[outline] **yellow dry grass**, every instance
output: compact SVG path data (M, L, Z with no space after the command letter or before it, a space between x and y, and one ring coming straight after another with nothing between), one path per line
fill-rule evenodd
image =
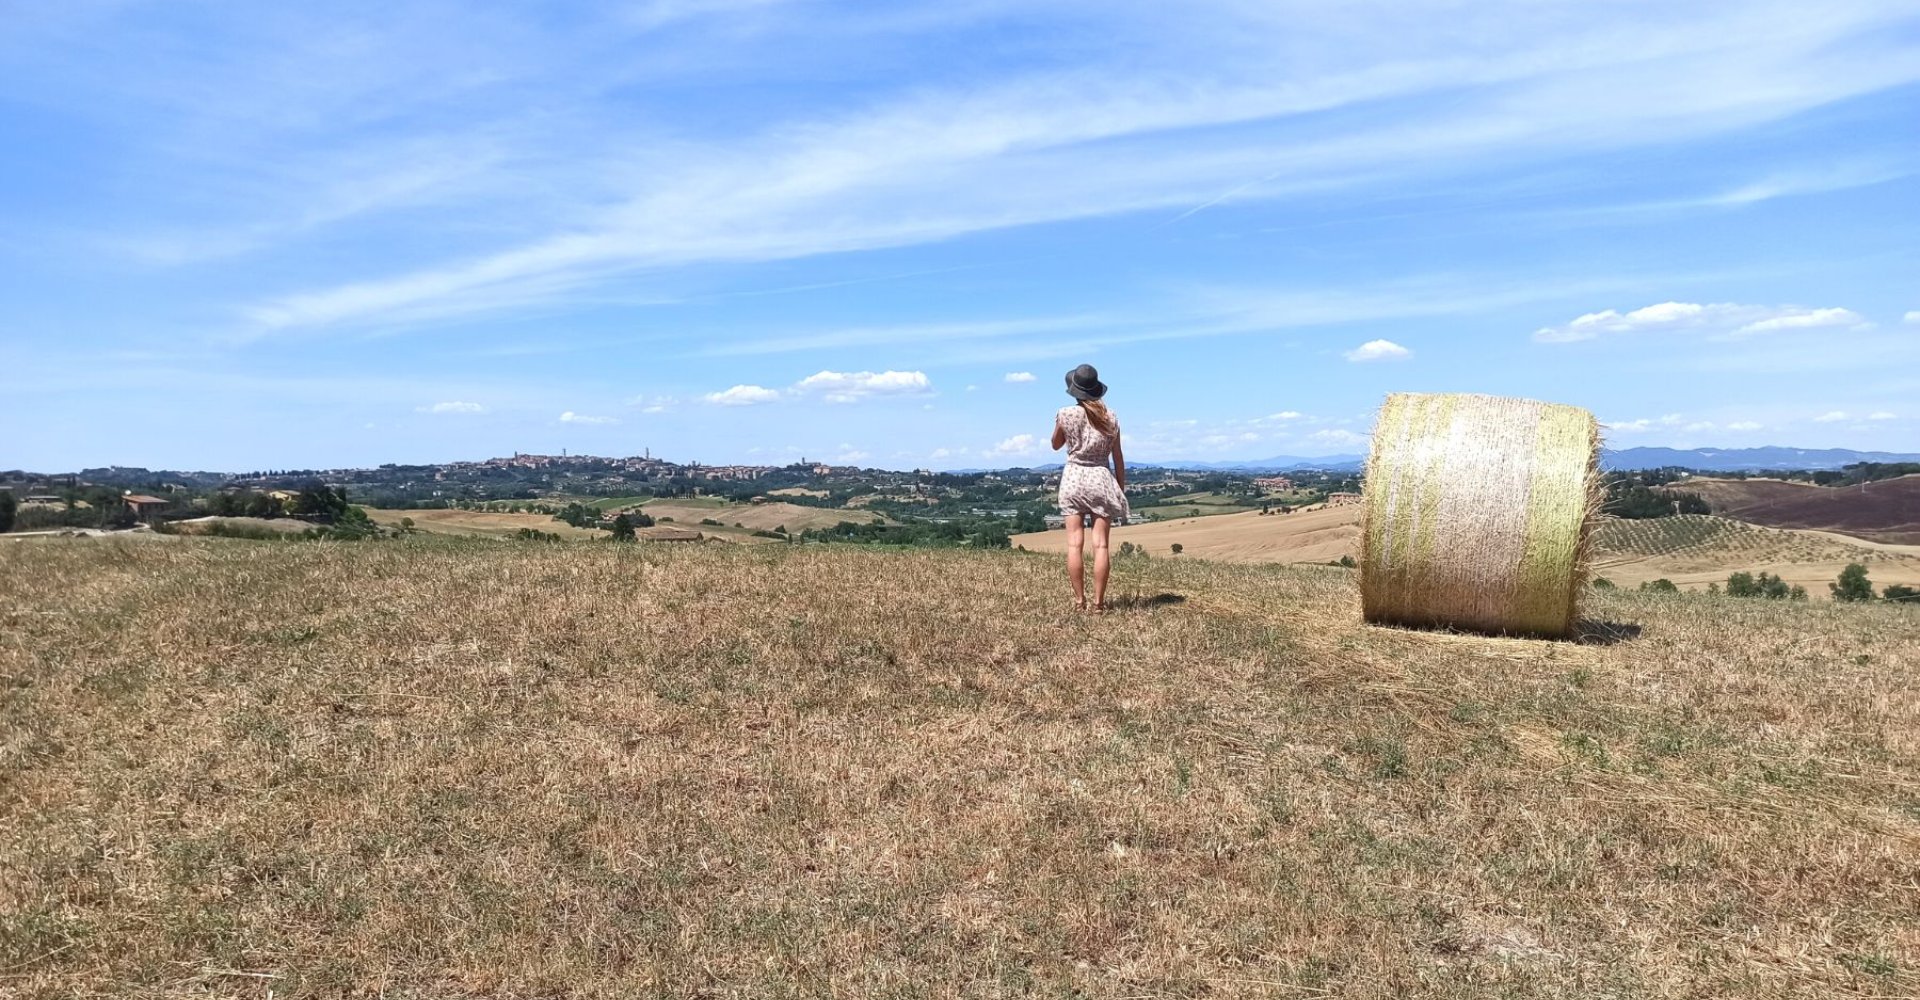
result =
M570 539L606 538L607 532L597 529L577 528L546 514L452 509L398 510L367 508L368 517L384 526L398 526L402 519L411 518L417 530L437 534L502 538L511 536L525 527Z
M259 531L271 531L287 534L302 534L316 526L312 522L291 518L264 518L237 516L206 516L172 522L169 526L174 533L186 535L200 534L219 529L247 529Z
M1687 597L1600 596L1590 644L1487 639L1362 626L1351 572L1156 560L1121 562L1116 615L1072 614L1056 559L1015 553L878 551L828 546L501 546L457 538L360 543L27 541L0 549L0 990L16 997L1402 997L1893 997L1920 993L1920 629L1911 610Z
M1352 505L1262 516L1257 511L1128 525L1112 529L1112 545L1131 541L1155 557L1170 556L1172 543L1183 545L1182 558L1247 563L1330 562L1358 554L1361 506ZM1064 529L1015 535L1012 542L1036 552L1065 552L1068 537Z

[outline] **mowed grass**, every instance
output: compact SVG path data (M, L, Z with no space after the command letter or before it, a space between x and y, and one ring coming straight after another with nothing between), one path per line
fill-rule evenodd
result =
M1587 644L1492 639L1363 627L1350 572L1159 559L1119 563L1120 613L1095 618L1069 612L1056 556L804 546L506 546L478 540L416 538L366 543L30 541L0 548L0 990L8 996L494 997L799 996L892 997L1893 997L1920 993L1920 618L1899 608L1625 595L1598 597Z

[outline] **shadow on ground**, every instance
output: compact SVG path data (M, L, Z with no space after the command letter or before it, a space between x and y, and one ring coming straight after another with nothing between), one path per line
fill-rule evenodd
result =
M1573 640L1576 644L1592 646L1610 646L1638 639L1642 633L1642 628L1634 624L1592 620L1582 620L1576 623Z
M1158 608L1186 603L1187 599L1184 595L1172 593L1161 593L1152 596L1142 595L1127 595L1108 602L1111 609L1120 611Z

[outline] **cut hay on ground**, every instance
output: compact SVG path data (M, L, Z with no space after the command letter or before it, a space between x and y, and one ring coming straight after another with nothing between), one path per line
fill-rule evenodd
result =
M1469 394L1396 394L1389 397L1376 426L1367 473L1366 519L1362 539L1362 592L1365 618L1370 622L1558 637L1570 633L1584 579L1587 531L1599 494L1597 423L1589 412L1568 406Z

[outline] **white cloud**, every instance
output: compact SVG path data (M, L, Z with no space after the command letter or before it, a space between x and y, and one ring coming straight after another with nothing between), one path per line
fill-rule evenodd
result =
M1898 419L1897 414L1889 411L1878 411L1869 415L1867 419L1871 421L1885 421Z
M1267 419L1277 421L1287 421L1298 420L1304 415L1297 411L1288 410L1270 415Z
M565 411L560 415L559 420L564 423L588 425L606 425L617 424L621 422L616 418L608 416L597 416L577 413L572 411Z
M1904 314L1903 321L1908 324L1920 324L1920 309L1913 311L1909 311Z
M1317 431L1310 436L1310 440L1317 444L1330 446L1351 447L1363 446L1369 444L1369 438L1365 435L1344 429L1331 428Z
M823 371L801 380L794 387L793 392L801 395L818 394L829 403L851 403L875 396L899 396L922 395L931 389L930 379L921 371L849 372Z
M1686 425L1683 429L1688 432L1696 433L1714 430L1716 426L1712 421L1697 421Z
M1005 375L1003 379L1006 383L1028 383L1036 381L1036 376L1029 372L1010 372Z
M1532 339L1544 343L1568 343L1589 340L1606 335L1658 331L1702 331L1728 338L1786 330L1869 326L1865 318L1845 308L1808 308L1788 305L1774 306L1721 303L1708 304L1665 302L1622 313L1611 309L1585 314L1562 326L1539 328Z
M852 464L862 461L871 457L870 453L856 448L849 444L843 443L839 446L839 451L833 460L837 464Z
M648 396L643 394L634 396L627 401L627 405L640 409L643 414L655 414L665 412L678 405L679 400L672 396Z
M1680 427L1686 422L1682 414L1667 414L1658 418L1644 418L1628 421L1603 422L1603 426L1608 430L1629 433L1645 432L1657 428L1673 428Z
M1355 349L1345 352L1344 357L1351 362L1396 361L1410 358L1412 353L1409 349L1388 340L1378 339L1363 344Z
M726 406L743 406L774 402L782 396L777 390L749 384L741 384L722 391L707 394L702 398L710 404Z
M1034 435L1024 433L1012 436L1000 442L992 449L991 454L998 456L1016 456L1029 455L1035 453L1037 449L1037 442Z
M1812 418L1814 422L1823 423L1830 423L1843 421L1848 419L1848 414L1844 411L1831 411Z
M1848 309L1840 308L1824 308L1772 317L1750 323L1735 332L1741 334L1767 332L1778 330L1834 327L1841 326L1858 326L1865 323L1864 318Z
M1757 422L1749 421L1728 423L1726 429L1730 431L1741 432L1749 432L1764 429L1763 425Z
M476 403L460 401L446 401L415 408L417 412L436 414L478 414L486 412L486 407Z

